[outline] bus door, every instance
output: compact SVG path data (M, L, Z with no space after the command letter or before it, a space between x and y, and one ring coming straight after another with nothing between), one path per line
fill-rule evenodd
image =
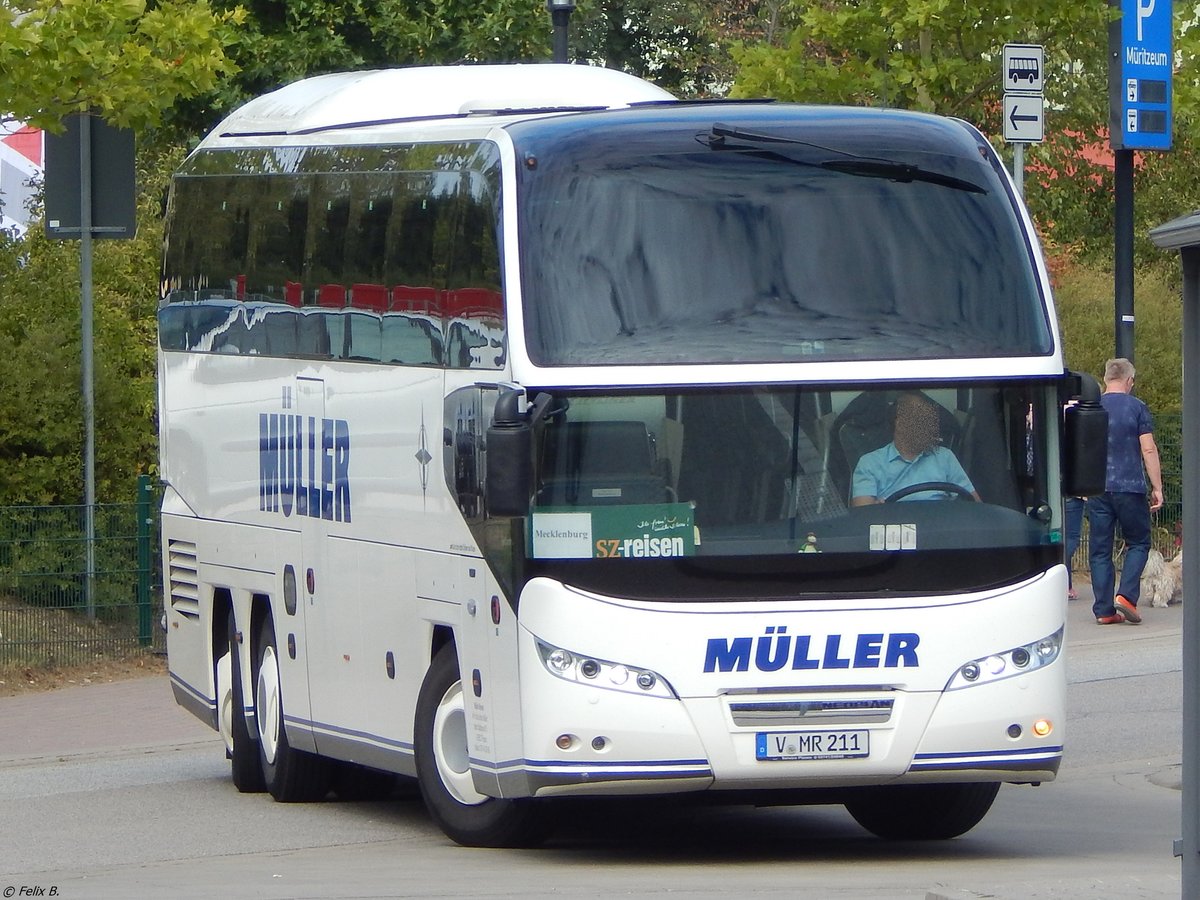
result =
M494 763L522 758L516 615L486 560L475 555L455 558L451 589L461 610L456 636L464 706L476 789L491 795L503 796L503 773ZM472 528L475 540L505 543L512 539L508 523L498 520L488 523L484 509L484 461L481 455L497 394L496 388L472 386L450 392L445 403L446 431L449 437L445 460L449 482L461 515ZM418 591L428 591L436 579L427 576Z
M317 750L321 752L322 724L337 723L338 728L361 729L365 724L365 695L358 677L363 664L361 641L359 596L352 583L357 566L340 559L334 542L351 547L351 541L337 541L336 493L332 474L336 453L338 420L329 416L326 407L326 385L323 379L301 377L296 379L296 403L302 426L301 472L302 488L296 494L307 499L299 517L304 571L304 616L307 639L308 677L312 722L316 724Z

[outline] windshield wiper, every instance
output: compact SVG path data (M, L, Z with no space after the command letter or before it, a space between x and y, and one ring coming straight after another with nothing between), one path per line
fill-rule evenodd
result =
M781 144L811 148L826 153L835 154L841 158L817 160L803 160L773 151L764 154L771 158L855 176L882 178L900 183L925 182L968 192L986 194L987 189L971 181L911 164L881 158L869 157L796 139L738 128L715 122L706 142L714 149L739 149L726 142L730 138L752 144Z
M986 189L970 181L910 164L881 160L863 159L853 160L836 160L819 163L822 168L857 176L882 178L903 183L918 181L935 184L958 190L983 194L987 193Z

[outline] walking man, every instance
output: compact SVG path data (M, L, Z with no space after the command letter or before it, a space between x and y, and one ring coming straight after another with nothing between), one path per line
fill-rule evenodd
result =
M1107 361L1104 375L1105 389L1100 401L1108 414L1106 493L1088 498L1086 507L1089 525L1089 558L1094 596L1093 610L1098 624L1138 623L1142 620L1137 608L1140 592L1140 580L1151 544L1150 512L1164 505L1160 462L1150 412L1142 401L1132 396L1135 379L1135 369L1128 359L1119 358ZM1119 523L1126 545L1126 554L1117 593L1113 595L1115 574L1112 554L1116 527ZM1150 485L1149 504L1146 495L1147 477Z

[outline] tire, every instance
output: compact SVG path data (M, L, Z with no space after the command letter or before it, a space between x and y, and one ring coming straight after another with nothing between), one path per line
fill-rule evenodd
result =
M889 840L945 840L964 834L980 822L989 810L999 790L999 783L966 783L962 784L902 785L866 788L845 803L846 808L858 823L878 837Z
M437 653L421 686L416 707L414 738L418 782L423 801L432 818L448 837L466 847L528 847L539 843L545 838L544 819L539 803L531 799L498 799L478 793L474 787L468 762L467 724L455 646L449 643Z
M323 799L329 790L329 769L325 759L290 747L286 733L277 647L272 618L268 615L261 624L257 649L257 664L255 668L255 705L260 765L266 788L275 800L281 802L309 802Z
M266 789L257 743L252 736L246 723L244 698L236 637L235 617L231 609L228 615L227 637L228 641L228 672L230 680L230 702L227 743L231 762L232 780L238 791L244 793L260 793ZM218 698L223 696L223 690L218 687Z

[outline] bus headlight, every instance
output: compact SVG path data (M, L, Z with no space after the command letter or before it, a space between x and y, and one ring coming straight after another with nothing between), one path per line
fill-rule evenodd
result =
M1001 680L1030 672L1053 663L1061 653L1064 630L1060 628L1053 634L1034 642L999 653L992 654L968 661L961 665L945 687L947 691L960 689Z
M565 680L596 687L639 695L673 699L677 696L666 680L653 671L631 665L609 661L552 646L540 640L536 640L539 656L548 672Z

